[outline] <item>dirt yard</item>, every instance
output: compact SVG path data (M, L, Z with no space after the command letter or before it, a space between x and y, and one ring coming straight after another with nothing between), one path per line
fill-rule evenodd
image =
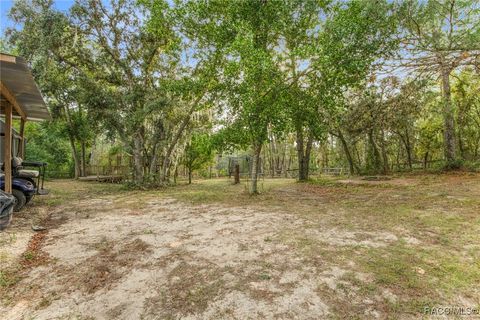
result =
M262 184L262 194L253 198L245 193L245 184L234 186L225 180L211 180L154 191L129 191L117 185L69 181L48 182L52 194L35 200L28 208L14 217L12 225L0 235L0 319L326 319L416 319L423 316L426 307L444 306L480 308L480 174L406 176L380 182L326 179L302 185L291 180L265 180ZM44 232L32 232L31 224L48 227Z

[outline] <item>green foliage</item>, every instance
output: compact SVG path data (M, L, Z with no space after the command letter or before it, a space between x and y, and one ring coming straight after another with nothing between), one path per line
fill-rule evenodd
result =
M43 161L48 163L47 174L52 177L69 175L70 177L73 172L73 162L71 157L69 143L64 134L64 126L58 122L47 122L37 123L27 122L25 129L25 135L27 138L25 156L26 160L37 161Z
M444 119L444 137L443 141L446 163L453 164L457 162L457 152L458 142L456 137L457 133L455 121L455 109L451 96L451 74L467 66L478 66L478 55L480 35L480 7L477 1L466 0L462 1L446 1L431 0L427 1L403 1L399 16L404 34L402 43L403 65L410 69L441 78L439 83L442 93L442 115Z
M478 93L480 89L480 75L469 68L459 72L453 84L452 91L453 101L457 107L456 110L456 119L459 151L461 158L470 161L478 159L480 151L480 97Z
M214 151L212 141L208 134L197 133L192 135L190 142L186 145L184 153L184 165L188 168L189 172L189 176L195 171L203 168L212 162L213 158Z
M133 164L135 185L154 181L167 184L171 172L177 172L179 163L192 170L201 170L211 160L214 149L221 153L241 150L252 152L252 190L261 167L269 166L272 174L298 168L300 173L312 167L349 165L351 173L387 174L392 171L428 167L431 160L446 160L449 167L458 167L463 161L473 168L480 155L480 114L478 64L480 29L478 23L480 8L475 1L337 1L319 0L297 1L224 0L202 1L131 0L115 1L108 5L102 1L78 0L67 13L56 10L51 1L37 0L20 0L13 6L10 16L21 27L7 32L8 43L1 41L0 48L26 57L31 63L35 78L45 96L54 121L29 128L28 156L48 161L54 170L74 169L77 176L95 140L110 141L114 146L108 154L98 157L99 163L118 153L132 158L123 162ZM392 64L405 71L400 76L384 75ZM461 162L452 156L457 145Z

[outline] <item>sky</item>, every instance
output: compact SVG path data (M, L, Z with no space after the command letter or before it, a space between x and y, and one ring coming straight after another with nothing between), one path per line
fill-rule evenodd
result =
M15 2L15 0L0 0L0 24L1 36L3 37L6 29L10 27L15 27L14 23L8 18L8 14L11 8ZM65 11L69 9L72 4L73 4L74 0L54 0L54 5L58 10Z

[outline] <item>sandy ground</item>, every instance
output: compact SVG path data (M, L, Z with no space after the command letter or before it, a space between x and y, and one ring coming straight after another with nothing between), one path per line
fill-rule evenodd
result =
M51 219L68 221L50 232L42 250L50 257L49 263L34 268L18 286L26 289L18 296L25 296L8 310L0 310L6 319L82 319L91 317L97 319L162 319L182 317L186 319L251 318L284 318L317 319L329 313L329 308L315 292L322 283L335 290L338 280L347 270L325 266L321 273L313 266L307 265L285 245L272 240L287 226L293 230L302 226L303 221L283 212L265 212L240 207L224 208L211 205L192 206L169 198L148 201L148 207L141 209L105 209L115 207L116 197L73 202L70 210L65 209L53 215ZM354 233L343 233L333 230L323 233L316 230L315 235L335 245L348 245L357 241ZM372 232L357 243L369 246L381 246L396 239L394 235ZM22 247L24 238L15 247Z
M42 259L34 259L25 274L8 295L8 301L1 303L0 314L2 319L263 319L310 319L335 318L339 301L359 305L359 318L384 318L388 316L380 307L382 303L397 304L399 298L387 288L378 290L373 294L356 294L374 281L372 273L360 271L353 260L345 259L345 254L335 259L335 251L365 249L381 249L400 242L412 248L422 245L422 241L409 233L370 230L361 232L331 225L311 227L311 222L282 207L274 210L253 205L243 206L226 206L219 204L203 204L195 205L167 196L146 196L141 199L142 206L135 205L139 200L124 193L84 199L80 198L55 208L50 217L48 231L34 235L41 244L37 255ZM8 232L1 234L3 246L0 253L3 257L19 255L28 246L35 246L30 238L33 234L25 223L14 235ZM305 253L309 246L309 240L324 244L323 250ZM340 212L331 212L324 218L333 220ZM401 318L417 318L410 314Z

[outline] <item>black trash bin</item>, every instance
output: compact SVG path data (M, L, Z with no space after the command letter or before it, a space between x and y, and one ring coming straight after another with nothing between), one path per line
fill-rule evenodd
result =
M15 203L15 197L12 195L8 194L1 190L0 191L0 230L2 230L6 228L10 223L12 219L13 210Z

